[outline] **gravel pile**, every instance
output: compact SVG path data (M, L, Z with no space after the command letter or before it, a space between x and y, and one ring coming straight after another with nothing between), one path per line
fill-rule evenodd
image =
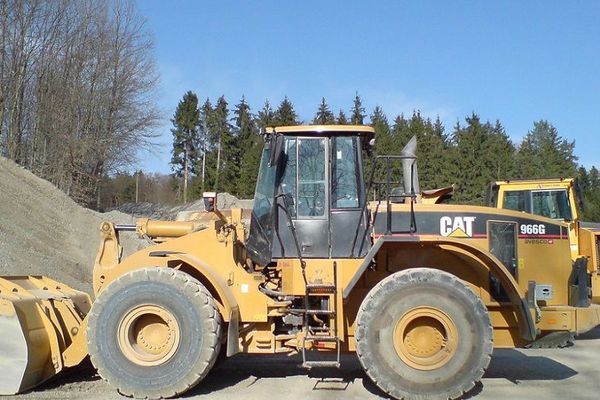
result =
M92 269L99 243L99 225L104 220L111 220L117 223L127 224L136 221L129 215L116 211L103 214L81 207L65 194L50 183L38 177L9 160L0 157L0 275L44 275L69 285L77 289L91 293ZM121 240L128 254L143 246L143 241L138 240L135 234L122 234Z
M155 219L170 220L176 220L179 213L189 214L189 212L204 211L204 200L201 199L187 204L173 207L172 208L164 205L143 202L139 203L127 203L114 210L121 212L137 217L143 217ZM217 194L217 208L223 210L234 208L238 208L251 209L253 204L253 200L248 200L240 199L226 192Z

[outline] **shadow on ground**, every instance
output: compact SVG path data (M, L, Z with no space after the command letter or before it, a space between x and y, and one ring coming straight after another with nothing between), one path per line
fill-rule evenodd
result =
M390 398L377 388L366 375L355 355L342 355L342 367L338 369L319 369L307 370L301 367L301 356L271 355L249 355L241 354L224 361L214 368L201 384L187 393L185 397L218 392L234 386L242 382L248 387L258 384L264 379L269 380L294 376L306 376L312 379L312 390L330 392L333 397L340 397L349 386L359 381L366 391L380 398ZM534 350L522 351L511 349L496 349L483 379L483 383L478 384L466 395L465 399L473 398L485 390L485 379L505 379L515 384L525 381L539 380L544 381L562 381L577 375L577 371L547 356L548 351L538 353ZM66 371L30 393L34 395L38 392L56 389L67 389L88 385L101 385L100 378L89 361L85 361L81 366ZM600 339L600 327L578 337L575 346L586 346L580 341ZM570 348L558 351L570 352Z
M600 339L600 327L598 327L584 334L580 335L579 335L575 338L578 340L589 340Z
M517 350L511 349L496 349L489 366L483 378L501 378L506 379L514 383L521 381L534 380L562 380L567 379L577 374L577 371L563 364L545 356L531 355L524 354ZM562 351L569 351L567 348Z
M68 386L80 386L89 383L102 381L100 376L87 357L79 366L67 369L63 371L42 385L26 393L34 394L37 392L42 392Z
M295 376L306 376L315 380L313 390L320 391L342 392L358 379L362 381L364 388L368 391L382 398L389 398L381 390L374 385L366 375L355 355L342 355L340 368L313 369L308 370L301 367L302 359L299 355L292 356L280 355L250 355L240 354L223 362L212 371L199 386L184 395L188 397L219 391L235 385L243 381L250 380L248 388L263 379L284 378ZM327 359L325 355L314 359Z
M225 361L209 374L202 384L188 393L189 397L196 395L205 394L225 389L244 381L249 380L248 388L263 379L284 378L292 376L307 376L316 380L312 390L325 390L335 392L343 392L349 385L360 379L364 388L369 392L381 398L390 398L376 386L372 382L366 375L355 355L343 355L342 360L342 367L338 369L329 369L305 370L300 365L302 361L300 356L268 355L259 356L245 355L239 355ZM559 362L545 356L524 354L514 349L497 349L494 353L484 379L490 379L499 378L508 380L516 384L521 381L538 380L546 380L551 381L564 380L576 375L577 371ZM478 383L464 398L471 398L475 397L484 390L484 384Z

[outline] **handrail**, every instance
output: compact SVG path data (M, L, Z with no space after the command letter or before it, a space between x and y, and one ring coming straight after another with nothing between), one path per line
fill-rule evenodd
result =
M416 156L378 155L373 158L369 183L363 195L363 203L361 209L361 218L358 222L351 248L351 257L355 258L355 250L360 230L361 220L365 215L369 194L375 182L374 179L379 160L385 160L386 168L386 177L385 182L377 182L378 184L385 183L386 187L386 231L385 235L390 235L397 232L392 231L391 198L411 198L410 209L410 222L409 233L416 233L416 220L414 210L414 206L417 196L415 192L414 181L415 166ZM410 193L391 194L391 184L396 182L391 181L391 160L412 160L411 167L411 188ZM364 242L367 233L370 227L370 219L368 219L360 243Z

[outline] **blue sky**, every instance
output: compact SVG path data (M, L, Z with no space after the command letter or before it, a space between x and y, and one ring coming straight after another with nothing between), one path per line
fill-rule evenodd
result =
M170 119L179 100L187 90L193 90L201 99L225 96L232 106L244 95L256 112L268 98L274 108L287 94L303 121L311 121L321 97L325 97L335 114L341 108L347 111L357 90L369 112L379 104L390 118L401 113L409 116L415 109L433 118L439 115L449 131L455 123L474 111L485 120L500 120L513 140L517 141L525 135L535 120L546 119L556 126L562 137L576 141L576 153L584 166L600 165L600 1L498 1L296 1L184 1L138 0L138 11L147 18L147 28L154 34L157 65L161 78L159 105L165 118L154 154L142 155L140 167L147 171L169 172Z

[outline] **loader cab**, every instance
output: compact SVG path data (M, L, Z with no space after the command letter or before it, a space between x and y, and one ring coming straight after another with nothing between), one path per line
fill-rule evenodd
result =
M565 222L578 221L583 207L582 199L576 179L570 178L559 178L554 179L510 180L493 182L490 186L489 206L499 208L526 212Z
M569 237L571 245L571 253L574 260L579 256L579 224L583 209L583 201L577 179L571 178L554 178L550 179L509 180L493 182L490 186L488 204L491 207L519 211L539 215L569 224Z
M363 204L366 199L362 155L362 150L374 136L374 129L365 126L323 125L268 128L257 181L254 204L251 217L250 234L246 246L251 258L259 264L264 265L278 258L294 258L298 256L294 238L288 219L288 214L292 219L302 258L343 258L358 257L367 253L369 244L368 235L364 235L368 216Z

